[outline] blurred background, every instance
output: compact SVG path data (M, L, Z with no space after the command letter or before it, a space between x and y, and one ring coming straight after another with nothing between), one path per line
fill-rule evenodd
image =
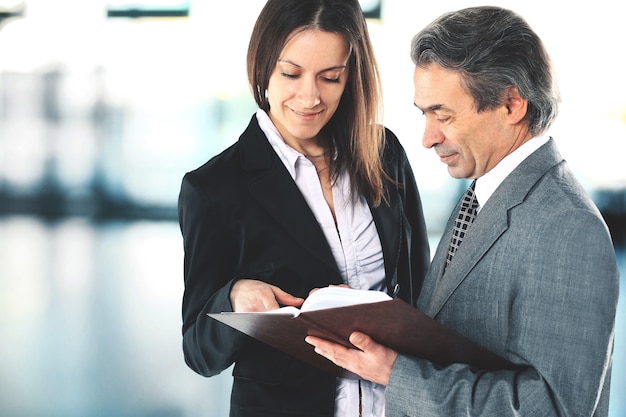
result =
M195 374L185 366L181 351L182 241L175 213L181 177L236 140L256 109L246 83L245 60L248 38L264 0L217 1L187 0L118 1L112 0L0 0L0 417L226 417L231 380L229 371L208 379ZM563 99L561 114L551 133L566 158L602 212L613 234L622 277L622 293L617 322L610 417L626 417L626 315L624 305L626 222L626 85L623 80L625 27L614 0L570 4L495 0L489 3L511 8L523 15L543 39L554 60ZM362 0L379 62L385 95L385 124L398 135L409 155L422 195L433 249L463 183L451 179L435 155L421 147L422 115L413 107L412 66L409 56L410 39L420 28L444 11L482 3L473 1L443 1Z

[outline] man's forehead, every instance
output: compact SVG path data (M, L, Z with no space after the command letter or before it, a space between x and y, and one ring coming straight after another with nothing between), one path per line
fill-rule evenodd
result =
M425 112L453 112L457 106L465 107L474 101L464 87L459 73L432 64L427 67L416 67L414 78L415 95L414 100L414 104L420 109Z

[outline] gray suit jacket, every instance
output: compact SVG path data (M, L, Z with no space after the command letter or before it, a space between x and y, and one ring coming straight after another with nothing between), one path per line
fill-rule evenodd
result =
M457 207L450 218L427 275L417 308L519 366L519 369L488 372L458 364L442 367L418 358L400 355L394 365L386 394L386 417L405 416L443 417L462 416L607 416L609 388L619 277L614 250L608 230L599 212L572 174L551 140L533 153L508 176L482 208L464 241L444 274L443 268Z

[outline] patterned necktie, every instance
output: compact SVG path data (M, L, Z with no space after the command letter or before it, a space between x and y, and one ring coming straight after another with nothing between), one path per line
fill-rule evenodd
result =
M478 203L476 199L474 191L476 180L474 180L464 195L462 200L461 207L458 214L450 243L446 260L446 267L448 266L457 249L461 244L468 230L475 218L477 213Z

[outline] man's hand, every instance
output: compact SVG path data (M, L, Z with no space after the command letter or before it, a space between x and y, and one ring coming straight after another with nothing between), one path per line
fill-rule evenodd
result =
M233 286L230 293L230 301L235 312L259 312L277 309L282 306L299 306L303 303L304 299L295 297L275 286L269 284L262 281L246 279L243 279L236 282Z
M359 349L350 349L343 346L318 337L311 336L307 336L305 341L315 347L315 352L327 358L339 366L348 370L358 375L362 378L386 386L388 383L393 365L398 355L395 351L375 342L368 336L359 332L353 332L350 337L350 342Z

